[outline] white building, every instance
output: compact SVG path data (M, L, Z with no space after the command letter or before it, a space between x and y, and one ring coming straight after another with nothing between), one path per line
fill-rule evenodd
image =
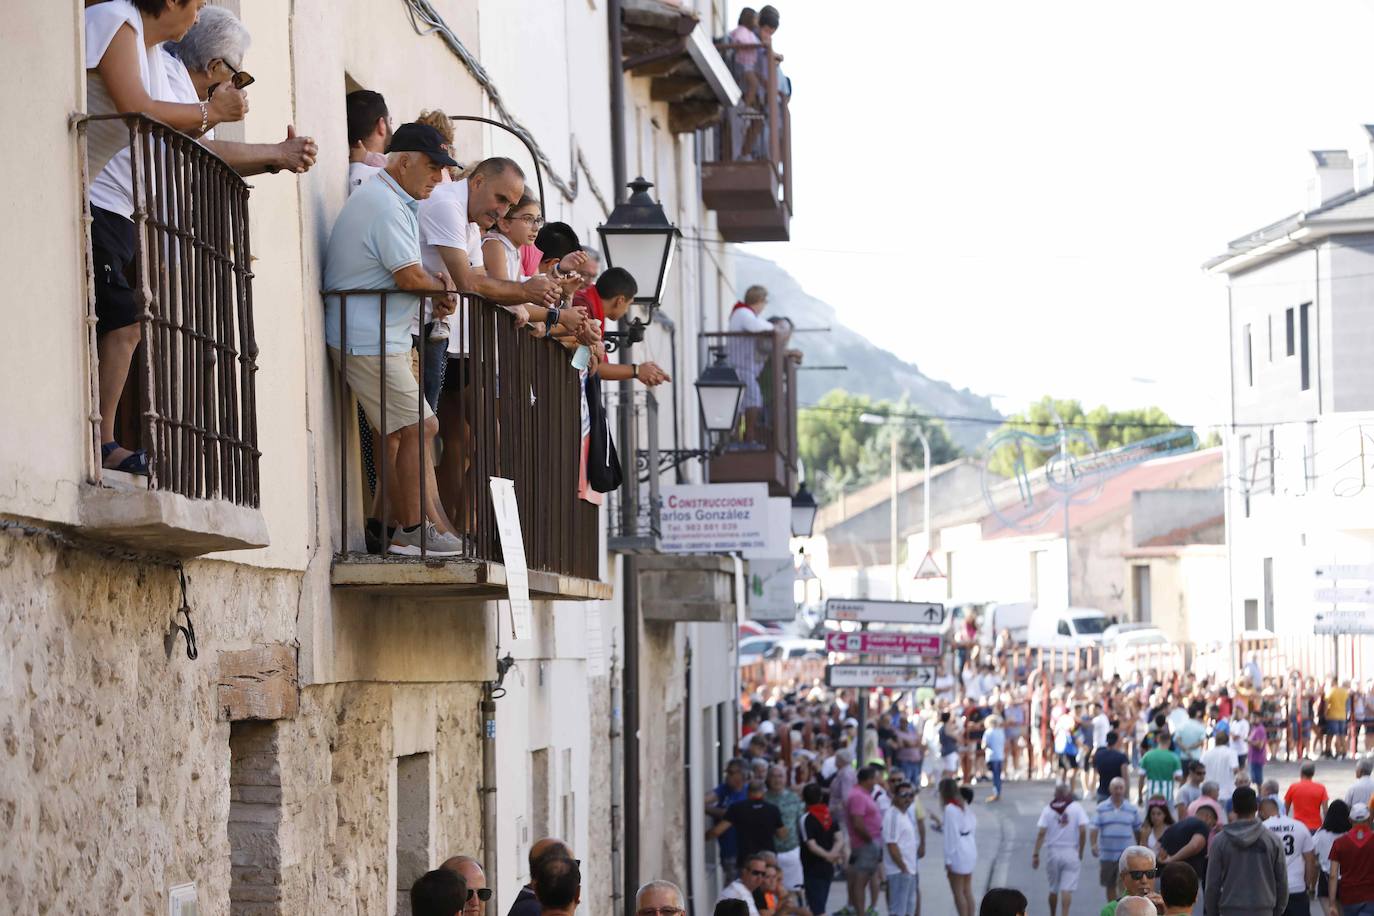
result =
M1374 567L1374 344L1374 126L1364 126L1353 150L1313 151L1314 171L1305 208L1235 241L1205 268L1226 278L1232 427L1227 438L1227 512L1232 616L1236 630L1263 628L1285 635L1312 634L1315 613L1335 609L1374 610L1370 603L1318 601L1316 591L1328 588L1364 589L1374 572L1339 583L1317 574L1323 566Z
M80 122L88 100L80 1L23 0L7 8L10 41L0 73L10 87L0 112L31 129L24 179L10 182L0 255L10 281L3 358L5 440L0 445L0 597L0 851L7 904L17 912L89 910L91 898L118 912L167 912L170 900L196 899L199 913L404 913L409 882L455 853L482 858L497 894L488 912L504 913L525 879L528 844L544 832L564 837L583 861L583 905L595 913L623 913L625 889L653 876L678 880L701 900L714 899L701 799L734 742L736 565L719 557L627 559L607 542L608 514L571 498L577 463L575 378L564 354L497 328L477 418L503 430L473 445L479 471L516 480L533 603L531 637L514 641L504 603L508 573L492 518L478 513L471 556L440 562L382 560L364 553L357 422L326 355L321 300L324 244L346 197L345 93L363 87L384 93L396 126L429 109L520 122L541 154L546 217L569 222L588 245L613 205L619 179L643 175L685 240L654 320L642 347L675 364L675 384L659 390L658 441L701 445L692 381L699 375L699 333L720 330L718 302L731 300L727 239L786 238L791 176L774 128L769 155L739 164L709 125L733 117L739 90L709 37L728 30L716 3L552 1L226 0L255 38L241 67L255 76L248 119L219 129L219 139L275 143L290 124L319 141L319 161L306 175L253 175L250 190L193 144L152 142L149 154L204 181L171 221L182 234L140 236L153 354L136 364L120 423L156 460L153 483L99 469L85 160L102 127ZM502 129L460 122L455 143L462 162L509 154L536 176L526 148ZM772 198L706 201L722 180L746 191L761 178ZM509 378L538 398L496 398L495 364ZM630 647L640 659L633 691L621 683ZM625 569L636 562L635 601L626 604ZM624 73L623 105L614 104L609 75ZM640 702L640 721L622 721L630 693ZM630 481L638 476L633 445L621 454ZM200 656L185 653L192 621Z

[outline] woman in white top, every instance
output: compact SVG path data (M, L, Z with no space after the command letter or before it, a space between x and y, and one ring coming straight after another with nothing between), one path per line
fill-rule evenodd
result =
M939 786L940 799L944 807L943 833L944 839L944 855L948 880L953 896L958 916L973 916L975 907L971 881L977 861L976 834L976 819L957 781L952 778L941 779Z
M246 96L232 85L219 88L208 102L183 103L166 100L175 98L163 59L162 42L181 39L194 25L205 0L111 0L86 7L84 14L86 66L88 73L88 111L93 115L140 112L197 138L218 123L240 120L247 111ZM139 312L130 275L135 253L133 181L127 126L118 121L92 122L88 129L88 166L94 178L90 187L92 252L96 277L95 285L101 451L103 467L142 474L149 472L145 453L126 449L113 440L116 411L141 334Z
M1343 800L1337 799L1330 802L1320 829L1313 834L1313 840L1318 859L1320 872L1317 884L1317 897L1322 898L1329 897L1330 855L1333 844L1339 836L1349 831L1353 826L1349 816L1349 808ZM1323 904L1323 910L1330 909Z
M1167 828L1174 824L1175 820L1170 805L1161 798L1156 797L1149 800L1145 821L1141 828L1140 837L1140 843L1152 851L1157 851L1159 847L1159 839Z

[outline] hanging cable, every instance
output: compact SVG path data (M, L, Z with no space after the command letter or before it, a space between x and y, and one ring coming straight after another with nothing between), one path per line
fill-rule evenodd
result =
M589 189L605 214L609 215L610 207L594 178L582 150L574 137L569 137L572 151L571 179L563 178L556 169L552 160L534 138L533 133L520 122L507 107L491 77L477 59L466 47L427 0L405 0L414 30L420 36L437 34L457 57L487 96L497 117L514 131L528 141L541 167L565 200L571 203L577 199L579 192L579 168L586 179Z

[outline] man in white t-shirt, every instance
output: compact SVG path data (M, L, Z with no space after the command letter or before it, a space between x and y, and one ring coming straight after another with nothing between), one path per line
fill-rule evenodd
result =
M1089 709L1092 714L1091 722L1092 732L1092 748L1095 752L1105 747L1107 742L1107 735L1111 730L1111 722L1100 703L1094 702Z
M365 181L375 176L386 164L385 154L389 145L392 131L390 114L384 98L380 93L371 90L361 89L348 94L345 99L349 152L348 186L350 194Z
M1051 916L1055 916L1058 902L1062 899L1064 914L1069 914L1073 892L1077 889L1090 819L1080 804L1074 799L1071 787L1065 782L1055 786L1054 800L1042 810L1037 823L1038 830L1032 858L1032 868L1039 868L1042 847L1047 848L1046 874L1047 878L1049 911Z
M1218 732L1215 736L1215 746L1201 755L1200 761L1205 769L1208 780L1215 782L1218 788L1218 798L1228 800L1235 789L1235 779L1238 768L1238 763L1235 751L1229 742L1228 732Z
M888 888L888 911L891 916L911 916L915 910L916 894L918 890L918 857L919 847L915 820L908 813L915 799L915 787L903 783L898 789L891 806L884 814L882 824L883 862Z
M1259 814L1265 827L1279 840L1285 856L1290 907L1284 912L1289 916L1302 916L1309 911L1309 893L1316 888L1317 876L1319 872L1315 842L1311 832L1303 823L1281 813L1278 798L1266 797L1259 802Z

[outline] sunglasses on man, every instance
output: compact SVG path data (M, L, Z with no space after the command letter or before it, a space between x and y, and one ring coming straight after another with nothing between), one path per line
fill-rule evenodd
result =
M1145 870L1130 870L1124 873L1133 880L1139 881L1147 878L1152 879L1159 877L1160 868Z
M226 61L220 60L231 73L231 78L229 81L236 89L242 90L255 82L255 78L247 72L235 68ZM214 83L209 88L207 96L212 96L215 90L221 83Z
M489 901L493 892L491 888L483 888L475 889L467 889L466 896L466 901L471 901L475 897L483 902Z

